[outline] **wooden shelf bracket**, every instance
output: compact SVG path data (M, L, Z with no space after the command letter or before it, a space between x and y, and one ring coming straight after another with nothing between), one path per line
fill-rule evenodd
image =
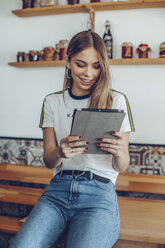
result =
M95 29L95 12L93 8L91 6L87 5L83 5L87 10L89 12L89 16L91 21L91 27L92 25L91 30L93 33Z

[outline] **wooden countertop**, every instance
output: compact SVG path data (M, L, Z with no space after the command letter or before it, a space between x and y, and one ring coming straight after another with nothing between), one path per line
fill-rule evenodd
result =
M154 243L159 244L165 244L165 200L140 199L124 197L118 197L118 201L121 221L121 230L120 239Z

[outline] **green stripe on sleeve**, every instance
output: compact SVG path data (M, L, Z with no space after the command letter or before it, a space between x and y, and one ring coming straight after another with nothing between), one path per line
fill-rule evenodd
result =
M42 107L40 119L39 128L42 128L43 123L44 119L44 104L46 99L45 97Z
M135 131L135 129L132 116L131 109L126 95L119 91L112 89L112 91L117 92L123 95L126 101L127 110L129 119L130 127L131 127L131 131Z
M131 109L127 98L125 94L122 95L125 97L127 108L129 119L130 124L131 128L131 131L135 131L135 129L132 116Z

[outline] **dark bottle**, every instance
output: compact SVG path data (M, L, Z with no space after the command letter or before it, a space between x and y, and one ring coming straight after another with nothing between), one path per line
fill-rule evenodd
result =
M107 53L108 58L111 59L113 58L113 40L112 35L110 29L110 21L108 20L106 20L105 25L105 31L103 37L103 38L105 45Z

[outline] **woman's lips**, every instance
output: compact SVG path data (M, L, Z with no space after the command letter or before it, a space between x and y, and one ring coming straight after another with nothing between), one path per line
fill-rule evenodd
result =
M83 84L88 85L90 85L92 82L92 80L89 80L80 78Z

